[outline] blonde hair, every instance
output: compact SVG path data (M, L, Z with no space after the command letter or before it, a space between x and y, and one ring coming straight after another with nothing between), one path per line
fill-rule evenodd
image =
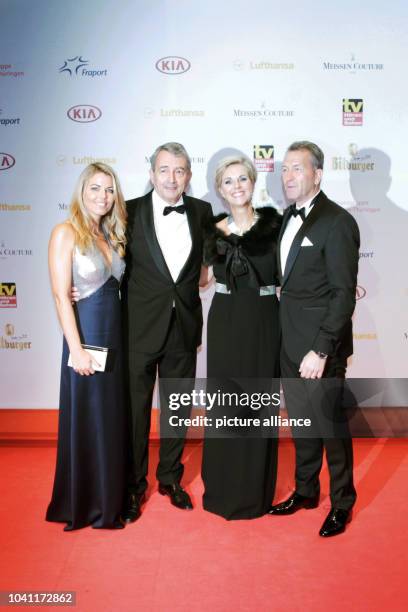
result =
M75 244L82 252L91 247L96 236L94 230L94 224L91 217L84 204L83 195L86 184L96 173L100 172L112 178L114 193L114 203L110 211L102 218L101 225L103 232L113 247L122 258L125 254L126 238L125 234L127 214L126 207L119 181L113 169L107 164L100 162L95 162L90 164L84 169L79 177L70 206L70 212L68 221L74 229L75 235Z
M218 191L220 190L222 183L222 178L224 173L229 166L240 164L244 166L248 174L249 179L255 184L257 177L257 173L256 169L254 165L249 158L243 155L235 155L224 158L218 163L215 174L215 185Z

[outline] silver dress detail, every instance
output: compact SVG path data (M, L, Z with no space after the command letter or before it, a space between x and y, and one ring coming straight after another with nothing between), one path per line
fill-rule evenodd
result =
M120 283L125 269L125 262L120 257L116 251L111 247L112 261L111 266L108 265L102 252L95 246L83 253L76 246L73 255L72 282L74 286L78 289L81 300L88 297L94 293L112 276Z

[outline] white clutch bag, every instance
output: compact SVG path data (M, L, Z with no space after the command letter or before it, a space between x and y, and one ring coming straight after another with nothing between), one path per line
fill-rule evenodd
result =
M99 365L97 366L93 361L93 369L96 371L101 371L101 372L105 371L106 363L108 352L108 348L88 345L82 343L82 346L91 356ZM71 355L70 353L67 366L73 367Z

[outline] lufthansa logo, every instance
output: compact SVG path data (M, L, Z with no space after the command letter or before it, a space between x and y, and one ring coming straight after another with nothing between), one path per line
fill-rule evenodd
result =
M157 70L164 74L173 75L181 74L187 72L191 67L191 63L186 59L181 57L173 56L168 56L158 60L155 65Z
M14 166L16 162L15 158L11 155L7 153L0 153L0 171L3 170L7 170Z
M366 290L361 286L357 286L356 289L356 300L358 300L364 298L366 295Z
M67 112L67 116L73 121L83 123L89 122L93 122L99 119L102 115L102 111L98 107L90 105L78 105L70 108Z

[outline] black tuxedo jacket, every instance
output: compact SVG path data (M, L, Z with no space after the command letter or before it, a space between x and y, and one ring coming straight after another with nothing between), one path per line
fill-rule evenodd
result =
M169 326L173 303L176 310L177 323L182 336L184 346L187 351L194 351L201 342L202 320L202 309L199 294L199 278L202 261L203 233L202 228L206 220L212 213L210 204L198 199L183 195L192 241L191 251L175 283L167 266L155 233L152 199L152 191L142 197L127 201L128 222L127 229L126 274L124 288L128 348L135 351L152 353L160 350L164 343Z
M351 319L355 305L360 239L357 223L347 211L327 198L324 193L320 192L306 219L296 235L289 252L283 277L280 258L280 245L289 217L288 211L284 214L282 226L278 242L278 265L281 281L281 295L280 306L282 333L282 343L287 354L292 361L299 363L309 350L320 351L329 355L346 358L353 353L352 326ZM304 244L305 239L311 242L310 247Z

